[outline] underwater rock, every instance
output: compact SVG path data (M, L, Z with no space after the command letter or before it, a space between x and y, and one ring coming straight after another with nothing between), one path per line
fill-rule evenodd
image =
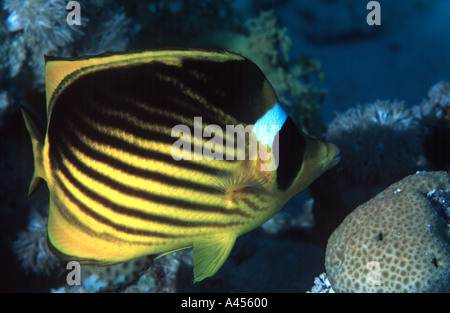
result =
M422 133L425 134L423 139L424 153L427 162L431 164L434 170L450 170L450 147L448 143L450 142L450 84L444 81L440 81L431 87L428 93L428 98L418 105L412 108L415 114L420 121L422 128Z
M357 208L345 218L329 239L326 251L325 266L331 285L336 292L439 292L450 291L450 239L449 226L436 209L431 198L433 194L442 190L446 191L450 190L450 174L443 172L418 172L395 183L372 199Z

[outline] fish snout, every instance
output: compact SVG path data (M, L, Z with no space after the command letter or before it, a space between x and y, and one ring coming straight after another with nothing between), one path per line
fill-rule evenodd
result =
M327 160L325 164L326 165L326 169L329 169L333 167L339 163L341 159L340 151L339 147L332 143L328 143L326 144L327 148Z

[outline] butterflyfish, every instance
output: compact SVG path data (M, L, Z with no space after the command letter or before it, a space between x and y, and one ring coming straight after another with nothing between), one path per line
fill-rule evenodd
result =
M45 180L50 193L47 240L52 252L64 259L99 265L115 264L147 255L161 255L193 247L194 283L216 274L233 248L236 238L258 227L271 218L296 194L303 190L322 173L337 163L339 150L335 145L311 138L301 131L283 110L271 85L257 65L242 56L230 52L192 49L174 49L106 54L76 58L45 57L46 132L41 131L30 113L23 109L22 113L32 141L35 171L30 184L29 195Z

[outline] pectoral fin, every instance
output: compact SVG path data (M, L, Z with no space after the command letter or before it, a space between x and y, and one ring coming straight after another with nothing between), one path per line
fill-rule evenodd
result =
M194 277L194 283L212 276L218 271L225 261L230 253L234 245L236 239L235 235L229 234L218 234L195 240L193 246Z

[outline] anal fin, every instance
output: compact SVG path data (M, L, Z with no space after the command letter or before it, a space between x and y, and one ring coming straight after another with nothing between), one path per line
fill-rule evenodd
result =
M202 280L215 274L225 262L233 247L236 239L235 235L227 233L222 233L200 238L195 240L193 246L194 279L194 283Z
M154 258L154 260L158 260L160 258L173 253L186 249L191 248L191 246L186 246L188 247L184 247L173 250L171 250L167 252L160 254Z

